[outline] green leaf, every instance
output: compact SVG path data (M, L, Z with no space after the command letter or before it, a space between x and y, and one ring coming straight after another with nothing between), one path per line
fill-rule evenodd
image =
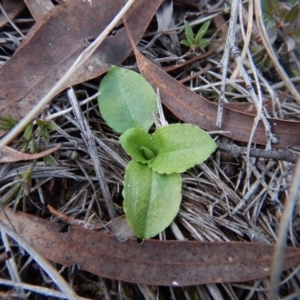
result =
M51 122L49 122L47 126L47 127L49 131L53 131L57 129L57 125L55 123Z
M40 127L38 135L42 137L43 137L43 138L45 141L47 145L50 141L50 135L48 129L45 127Z
M46 155L48 156L44 156L43 159L44 163L54 167L55 165L56 167L56 163L54 159L51 155Z
M38 120L37 118L36 123L39 127L47 128L49 131L56 130L57 126L53 123L50 121L46 121L39 119Z
M205 161L216 148L217 146L213 139L204 131L198 127L190 124L172 124L158 128L152 135L157 148L157 154L153 161L147 164L155 171L162 174L164 173L169 174L176 172L179 173L183 172L197 164Z
M295 36L299 36L300 34L300 26L299 26L295 28L293 32L293 33Z
M148 82L139 74L133 71L118 67L113 66L102 80L99 89L100 94L98 98L100 113L107 124L115 131L119 133L123 133L130 128L140 128L148 131L152 124L153 124L152 113L157 111L156 98L154 90Z
M10 117L1 117L0 115L0 130L6 130L4 131L12 129L18 122Z
M297 4L294 5L288 12L284 19L284 22L287 23L292 23L298 19L300 10L300 6L298 2Z
M0 202L0 207L3 208L7 206L8 204L14 200L19 200L23 191L23 184L19 182L14 184L13 184L11 188L1 197Z
M150 149L146 147L142 146L141 149L142 152L144 156L147 160L151 160L156 156L155 152L154 152Z
M273 9L273 5L271 0L262 0L261 3L262 9L268 16L269 17Z
M273 6L279 6L279 0L270 0Z
M194 35L193 30L189 23L186 21L184 21L185 25L185 34L187 39L190 44L194 43L193 42Z
M210 40L208 39L201 39L196 45L197 48L204 48L209 44Z
M173 220L176 216L178 212L181 200L181 192L182 180L180 174L173 173L169 175L157 173L145 165L132 160L126 168L123 193L124 201L124 209L126 213L126 219L136 236L142 239L150 238L157 235L170 225Z
M282 5L281 6L278 2L276 5L276 1L271 0L273 4L273 9L272 13L270 17L272 17L274 20L274 15L275 17L277 16L281 18L282 13L284 16L284 11Z
M33 153L35 152L35 138L33 137L29 142L29 144L30 152Z
M32 172L31 170L27 170L23 172L20 175L20 177L24 179L24 182L23 186L24 192L26 196L29 196L32 185Z
M197 33L196 37L195 38L195 43L197 44L201 39L207 31L210 24L210 21L208 21L204 23L201 27Z
M147 163L151 159L153 159L156 154L157 150L156 146L151 135L145 132L144 130L136 128L132 128L125 131L120 137L120 141L122 146L125 150L127 154L131 156L139 162L143 163Z
M40 120L42 119L38 119L37 118L36 123L39 127L46 127L48 123L48 121Z
M188 47L192 46L190 45L192 44L187 41L187 40L184 40L180 41L180 44L182 44Z
M32 135L33 129L33 125L31 122L25 129L24 133L23 135L26 140L29 141Z
M25 182L31 182L31 178L32 172L31 170L25 170L27 171L23 171L20 175L20 177L24 179Z
M267 19L265 22L265 24L266 28L270 28L274 26L276 26L276 24L275 20L270 18L271 19Z

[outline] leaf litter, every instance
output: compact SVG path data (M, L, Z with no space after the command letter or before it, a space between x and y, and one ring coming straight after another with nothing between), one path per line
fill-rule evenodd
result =
M2 82L0 89L0 109L1 115L8 115L17 120L21 119L35 104L58 80L72 64L85 47L104 29L107 24L118 12L122 5L117 1L104 1L97 1L92 7L89 2L73 1L56 6L45 18L41 19L33 26L16 53L0 70L0 78ZM69 80L63 88L83 82L101 75L109 69L111 64L119 65L132 51L122 28L114 34L108 37L98 50ZM134 6L132 13L136 16L131 25L137 41L140 39L157 8L163 0L154 0L143 19L138 17L143 9L141 3ZM80 15L82 24L78 24L78 11L84 12ZM35 61L38 56L40 61ZM102 8L106 5L107 9Z
M256 243L197 242L160 241L156 240L146 240L139 246L134 238L120 244L114 236L92 231L88 231L79 227L70 228L68 232L62 234L55 223L23 213L15 213L7 208L6 212L15 228L25 240L30 241L31 245L48 259L64 265L70 266L75 263L83 270L105 277L135 283L149 285L186 286L215 282L238 282L260 278L270 274L270 261L272 257L273 246ZM299 249L287 248L286 253L285 270L300 263ZM10 224L2 212L0 219L7 224ZM53 247L52 251L44 251L49 246ZM87 259L88 255L97 259L92 260ZM73 241L77 241L75 246Z
M272 159L248 159L244 156L234 156L230 153L218 151L207 163L199 165L185 173L183 177L183 202L175 222L163 233L158 237L161 241L166 239L191 240L210 242L228 242L232 241L260 243L267 249L275 242L281 214L295 165L286 162ZM85 227L96 227L109 221L105 204L88 150L81 137L82 132L78 123L71 112L64 112L70 105L65 94L61 94L43 114L46 119L59 112L60 116L53 119L58 127L56 132L51 134L49 148L61 143L60 151L56 153L57 166L50 166L38 161L32 173L33 182L30 197L22 195L20 210L49 218L45 204L52 204L61 213L76 220L82 220ZM101 162L117 214L123 215L122 202L120 197L124 175L124 167L130 160L117 142L118 138L100 118L96 105L93 100L82 105L82 110L96 139L98 156ZM164 289L159 287L137 286L141 293L149 299L167 299L171 294L180 299L188 299L193 295L204 298L235 299L258 298L267 299L267 291L270 284L268 277L259 280L251 281L240 284L232 282L193 286L188 289ZM112 292L124 297L130 297L134 292L125 282L119 282L119 288L115 288L109 281L78 270L68 267L70 277L77 278L74 288L78 293L90 291L96 287L101 290L97 296L111 297ZM18 178L18 174L29 169L29 164L25 162L18 162L13 164L6 163L1 165L1 193L5 193L12 182ZM295 295L298 286L297 275L291 270L283 273L281 296ZM279 105L282 120L299 120L299 107L290 99ZM299 247L299 228L298 207L296 207L288 242L290 246ZM74 90L80 102L96 92L98 88L93 81L79 86ZM153 53L162 51L167 57L173 54L163 52L160 44L154 44L154 46L141 52L157 60ZM225 137L215 136L217 141L230 145L246 147L247 143L242 143ZM35 267L29 263L29 270L21 272L23 282L32 283L27 275ZM209 86L202 94L206 95L213 94L213 86ZM287 151L297 155L299 149L290 147ZM242 251L243 260L252 252ZM242 96L236 91L232 91L232 97ZM62 226L65 225L55 217L51 220L57 222ZM233 243L227 247L232 247L233 252L238 250ZM186 6L174 6L178 12ZM266 254L269 261L272 256L270 251ZM142 40L140 44L141 50L146 41ZM87 276L89 284L81 277ZM245 171L249 166L250 172L246 175ZM7 278L7 274L1 273L1 277ZM202 76L201 80L205 83L206 76ZM173 285L181 284L174 279ZM283 92L278 89L277 93L281 96ZM98 260L92 256L92 263ZM136 249L136 241L128 241L134 244ZM185 69L183 74L190 74ZM216 52L215 59L220 58ZM162 102L165 98L161 94ZM201 66L194 67L199 70ZM45 252L50 255L51 251Z

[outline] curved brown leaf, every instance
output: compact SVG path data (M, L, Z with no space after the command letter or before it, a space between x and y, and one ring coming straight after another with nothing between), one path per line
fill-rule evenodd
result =
M45 15L49 13L54 9L54 5L51 0L24 0L26 4L26 5L35 21L41 20Z
M4 9L9 17L9 18L13 20L24 8L25 6L22 0L3 0L2 3L2 5ZM0 16L0 28L7 24L8 22L7 18L2 14Z
M14 213L9 209L5 210L18 233L42 255L49 260L68 266L77 263L80 269L105 277L134 283L150 285L181 286L195 285L216 282L241 282L269 276L274 246L256 243L232 242L207 242L146 240L140 244L133 238L124 242L119 242L115 236L73 227L66 233L59 233L56 224L37 217L21 213ZM300 249L287 247L285 255L284 270L300 263ZM11 226L1 211L0 220Z
M36 23L27 35L21 46L13 56L5 64L0 70L0 116L10 116L17 120L21 119L46 93L61 77L71 65L91 40L98 36L118 12L123 5L123 1L111 0L83 1L79 0L72 0L55 7L52 14L47 14L45 18ZM131 47L124 29L124 27L116 31L114 35L108 36L96 52L70 79L64 88L96 77L107 71L112 64L118 65L131 53ZM151 1L141 0L136 2L128 13L129 22L135 41L139 41L160 4L164 0L155 0Z
M172 111L172 113L185 122L191 123L208 130L219 130L216 126L217 108L217 104L209 101L197 94L191 91L183 85L157 67L140 54L136 54L139 64L140 70L143 75L155 88L159 88L162 102L165 105ZM235 140L247 142L249 140L255 116L237 111L224 106L223 113L222 130L226 132L221 134ZM276 146L283 147L295 147L300 146L300 122L275 119L269 118L268 120L274 133L278 139ZM253 140L253 143L261 144L265 145L267 141L264 127L261 121L257 127Z
M216 123L218 105L193 92L155 65L143 56L132 42L132 46L134 50L141 74L150 82L155 89L159 88L162 103L177 117L185 122L191 123L208 130L218 130ZM238 141L248 142L249 140L255 117L253 115L234 110L224 106L223 111L222 125L223 135ZM300 146L300 122L275 119L269 118L268 120L273 132L279 140L276 146L283 147L293 147ZM265 129L261 121L259 123L252 141L254 143L265 145L267 141L266 136ZM130 39L130 31L128 31L129 37Z

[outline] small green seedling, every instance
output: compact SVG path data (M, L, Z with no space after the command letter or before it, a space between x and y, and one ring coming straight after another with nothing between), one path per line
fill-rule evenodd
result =
M16 208L23 194L27 195L28 197L32 184L32 177L31 179L32 171L30 170L25 170L27 171L23 171L18 177L20 178L14 182L12 186L10 186L8 191L0 197L0 208L4 208L10 203L14 200L14 207Z
M203 38L203 37L207 31L210 24L210 21L208 21L201 26L195 37L192 27L186 20L185 22L185 33L186 39L180 41L180 43L188 47L190 47L190 50L194 52L197 48L205 48L209 43L209 39L207 39Z
M271 45L277 38L278 34L283 35L288 52L292 51L297 45L299 40L300 32L300 4L298 0L287 0L283 1L275 0L262 0L261 4L265 26Z
M7 131L13 128L17 123L18 122L10 117L1 117L0 115L0 130L2 130Z
M29 196L32 184L32 169L26 170L19 174L17 180L10 187L8 191L0 197L0 208L3 208L13 201L16 208L20 200L23 195ZM29 149L31 153L36 152L35 145L36 139L34 131L34 126L31 122L25 129L22 136L17 142L24 144L22 151L25 152ZM49 121L45 121L37 119L35 122L37 125L37 135L43 138L46 143L50 143L50 136L49 132L56 129L55 125ZM0 117L0 130L9 130L13 128L18 122L10 117ZM52 156L50 154L43 157L44 162L50 165L54 166L56 163Z
M49 121L46 121L38 119L35 122L37 126L37 130L34 131L34 127L33 123L31 123L25 128L21 142L25 142L24 143L23 151L25 152L29 147L29 149L31 153L35 153L37 151L36 146L36 138L37 136L42 138L47 144L50 142L50 131L52 131L56 129L56 125ZM49 164L49 165L53 166L57 165L53 157L49 154L49 155L43 157L43 160L45 164Z
M157 111L155 92L149 83L138 73L115 66L114 65L103 79L99 87L100 94L98 98L100 113L108 125L115 131L121 133L120 142L125 151L132 157L132 161L126 167L123 192L124 202L124 210L126 214L126 219L136 236L142 239L154 237L169 226L178 213L182 197L181 192L182 182L181 173L207 159L216 148L216 143L207 133L196 126L189 124L173 124L160 127L152 134L147 133L153 124L152 113Z

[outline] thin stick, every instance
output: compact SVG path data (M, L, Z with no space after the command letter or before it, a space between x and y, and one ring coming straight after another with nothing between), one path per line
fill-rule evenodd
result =
M248 16L247 33L245 38L244 39L244 46L241 55L240 60L237 65L231 76L231 79L235 79L238 75L240 71L241 66L244 60L247 53L250 42L252 30L253 18L253 0L249 0L248 9ZM240 8L240 15L242 15L241 9L242 11L243 7L242 4L241 2L239 6ZM242 18L240 18L240 22L242 25Z
M159 90L157 87L157 89L156 97L158 112L158 116L157 116L155 111L153 114L153 118L155 122L156 128L167 125L169 123L166 120L164 115L162 106L161 101Z
M284 257L284 253L286 245L286 239L289 226L291 221L294 208L298 198L300 185L300 158L298 160L292 182L289 192L289 196L286 201L284 210L281 219L279 230L278 237L273 258L272 266L271 283L271 287L269 295L269 299L277 299L277 293L279 285L282 268Z
M66 299L65 295L62 293L49 288L42 287L24 283L13 282L15 281L0 278L0 285L10 286L15 287L19 287L29 291L41 294L45 296ZM91 299L80 297L77 298L80 300L89 300Z
M266 159L281 160L293 163L296 163L299 158L299 155L297 154L292 153L285 149L275 150L266 150L258 148L251 148L249 152L249 156L251 157L264 158ZM248 148L244 147L240 147L234 144L223 143L217 142L218 146L218 150L230 153L235 157L243 156L246 155L247 157Z
M57 117L65 115L67 113L72 111L74 109L71 107L53 114L46 117L45 116L45 121L48 121L57 118ZM92 95L92 96L87 98L79 103L78 102L79 106L82 106L91 101L97 98L100 94L100 92L95 93L97 94Z
M73 64L69 69L62 77L51 89L39 102L9 133L0 140L0 149L4 146L11 142L42 109L55 97L64 86L74 72L93 54L106 37L113 29L118 23L132 5L135 0L129 0L126 4L118 14L97 38L97 39L88 46L78 57Z
M231 12L229 24L228 33L224 49L224 53L221 61L222 73L222 81L220 93L219 103L217 116L216 127L221 128L222 121L223 107L225 100L225 91L227 72L229 59L233 46L234 48L235 40L235 29L237 20L238 12L238 5L240 0L232 0L231 8Z
M6 266L10 275L11 279L16 282L21 283L20 274L19 276L18 270L14 257L9 258L11 259L6 260ZM1 232L1 235L4 246L6 251L11 253L11 250L9 241L5 232ZM21 288L17 288L16 290L20 295L25 296L24 290Z
M53 267L50 263L41 256L38 252L13 230L8 226L1 221L0 222L0 230L8 235L12 238L23 248L28 252L31 256L51 278L53 281L65 295L68 299L72 299L76 300L79 299L75 292L74 292L65 280Z
M261 1L259 0L255 0L255 16L259 33L265 49L273 63L275 68L283 82L285 83L286 87L297 103L300 104L300 96L298 92L294 86L284 70L278 61L278 60L270 42L263 23L263 18L261 8Z

